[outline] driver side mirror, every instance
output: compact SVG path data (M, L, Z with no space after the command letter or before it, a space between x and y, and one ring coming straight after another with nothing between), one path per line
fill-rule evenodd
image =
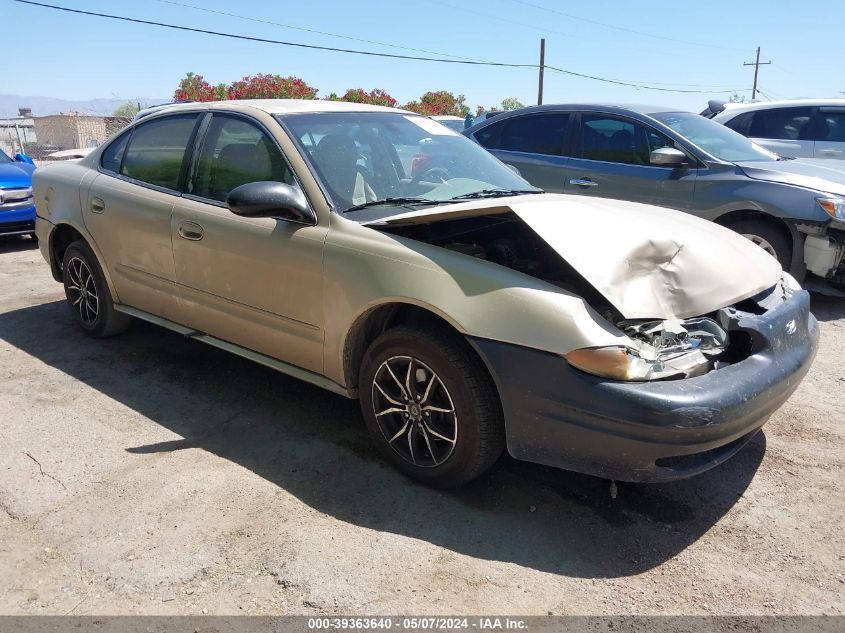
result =
M650 164L656 166L670 166L674 167L679 166L688 161L685 153L677 149L669 147L663 147L650 152Z
M316 224L316 216L310 207L304 194L299 188L275 181L259 181L241 185L230 191L227 197L227 206L232 213L244 217L273 217L292 222L311 225Z
M20 153L15 154L14 159L15 161L29 164L34 165L34 160L22 152L18 152Z

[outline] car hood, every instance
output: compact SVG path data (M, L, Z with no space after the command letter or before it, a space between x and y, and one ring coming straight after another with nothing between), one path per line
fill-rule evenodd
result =
M826 159L792 159L776 161L749 161L736 163L746 175L753 179L774 182L803 187L839 195L845 195L845 164L839 165L845 161Z
M35 167L26 163L13 162L7 163L0 163L0 187L5 188L15 188L31 186L32 176Z
M520 218L594 287L626 318L686 318L703 315L750 297L776 284L783 274L776 260L741 236L716 224L678 211L623 201L558 194L537 194L517 197L481 200L405 212L375 208L361 211L348 217L374 228L387 225L426 224L469 217L513 212Z

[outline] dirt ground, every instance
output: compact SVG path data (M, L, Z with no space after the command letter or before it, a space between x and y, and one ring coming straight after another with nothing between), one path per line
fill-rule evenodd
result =
M4 614L702 614L842 614L845 610L845 540L843 536L845 451L845 300L812 297L822 330L820 352L807 379L749 447L720 468L688 481L657 485L620 484L613 500L608 481L504 459L489 476L460 491L443 493L412 484L383 463L370 446L355 403L152 325L137 323L123 336L97 342L78 330L39 252L23 239L0 244L0 612Z

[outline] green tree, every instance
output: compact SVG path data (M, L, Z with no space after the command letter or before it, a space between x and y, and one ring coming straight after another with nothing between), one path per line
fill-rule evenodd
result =
M139 104L131 101L127 101L115 109L112 116L117 117L132 118L140 109Z
M514 97L507 97L502 100L501 105L501 109L505 111L519 109L525 107L524 104Z
M746 99L744 95L740 95L737 93L735 93L730 97L729 102L734 103L744 103Z

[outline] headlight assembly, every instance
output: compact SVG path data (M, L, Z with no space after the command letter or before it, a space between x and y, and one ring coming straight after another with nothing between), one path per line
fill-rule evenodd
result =
M645 381L676 377L689 377L706 373L711 365L711 361L698 350L692 350L671 355L670 357L649 359L643 357L635 350L629 348L615 347L584 348L571 351L565 355L566 360L573 366L581 370L594 375L619 381Z
M596 376L623 381L643 381L696 376L701 375L718 366L717 359L727 347L729 334L712 319L702 317L683 320L674 319L659 321L624 321L617 324L632 340L633 345L597 347L576 349L564 355L572 366Z

